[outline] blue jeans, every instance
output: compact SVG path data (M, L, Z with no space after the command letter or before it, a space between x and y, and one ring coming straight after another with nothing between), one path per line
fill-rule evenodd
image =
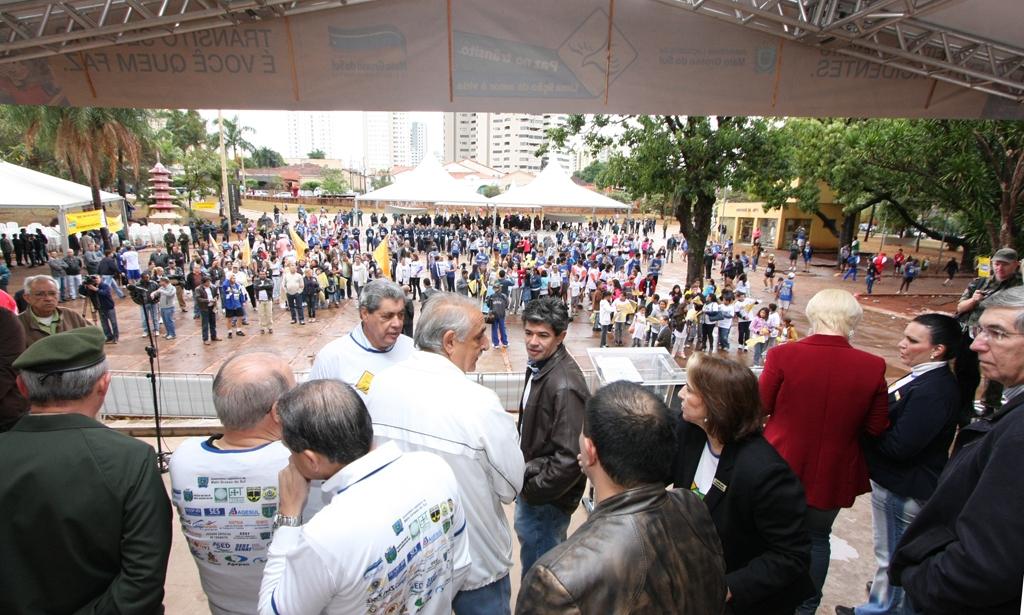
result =
M572 515L550 504L533 505L526 502L520 497L516 500L514 527L520 543L521 578L525 578L528 571L539 558L556 546L566 540L567 531Z
M303 294L287 294L287 299L292 322L304 322L303 303Z
M465 590L457 593L452 603L452 607L456 615L511 615L511 608L510 604L511 592L510 576L506 574L504 577L485 586L472 590Z
M174 323L175 307L170 307L160 308L161 317L165 328L166 334L171 337L176 336L175 324Z
M830 536L833 524L840 509L823 510L808 506L803 525L810 538L811 546L810 576L816 592L814 596L808 599L795 610L797 614L813 615L820 604L822 596L822 589L828 572L830 557Z
M719 350L729 350L729 336L731 331L731 327L717 327L718 339L718 346Z
M148 335L150 331L150 326L152 326L154 335L159 335L159 322L157 305L154 302L143 307L140 305L140 311L142 319L143 332ZM147 312L148 314L148 322L147 319Z
M116 314L116 309L110 309L106 310L102 309L99 312L100 323L105 336L108 341L117 341L119 338L119 332Z
M857 277L857 268L852 266L847 269L842 278L843 282L852 276L853 280L856 281Z
M499 346L499 340L501 345L508 346L507 332L504 318L497 318L491 325L491 334L492 344L495 348Z
M110 275L101 275L102 282L106 283L118 296L120 298L124 298L125 294L124 293L119 286L114 276Z
M856 615L913 615L915 612L906 599L903 588L891 586L888 580L888 571L891 558L898 543L909 525L919 513L923 504L915 499L897 495L871 480L872 494L871 494L875 557L878 565L867 603L855 607Z

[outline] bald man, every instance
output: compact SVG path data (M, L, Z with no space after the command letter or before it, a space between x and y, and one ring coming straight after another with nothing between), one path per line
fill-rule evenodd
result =
M215 615L256 613L261 579L272 534L273 520L278 511L278 472L288 464L289 452L280 441L281 428L276 409L278 398L295 386L294 375L289 365L277 355L261 352L235 354L222 365L213 382L214 405L225 430L223 434L189 439L176 450L170 462L173 504L177 507L185 536L196 563L211 612ZM314 489L302 516L308 518L323 506L318 489Z

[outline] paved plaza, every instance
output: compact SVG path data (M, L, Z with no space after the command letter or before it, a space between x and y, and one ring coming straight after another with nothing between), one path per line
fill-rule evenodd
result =
M227 357L240 350L269 350L287 359L296 371L308 371L318 350L340 335L346 334L359 321L355 301L345 301L340 308L318 311L317 322L291 326L287 310L274 308L274 335L261 335L254 315L244 335L204 347L198 320L193 320L190 300L188 312L177 314L177 340L158 339L159 368L163 372L214 374ZM943 287L940 277L925 276L915 282L913 295L895 296L900 280L890 277L875 286L875 295L860 297L866 313L852 340L853 346L886 358L890 383L907 372L896 359L896 346L908 317L923 311L950 311L969 278L959 278L949 287ZM863 601L865 582L870 579L874 569L869 493L859 497L852 508L842 510L834 526L832 562L819 613L832 613L835 604L855 605ZM164 600L169 615L208 613L196 568L176 526ZM121 330L121 343L106 347L111 369L144 371L147 340L142 334L140 309L128 299L119 300L118 319ZM824 287L841 287L856 293L865 293L864 282L842 282L829 262L823 258L813 261L809 271L797 274L793 308L790 312L802 337L807 334L803 308L810 296ZM479 372L521 372L527 364L520 317L508 316L509 349L486 351L477 363ZM586 314L577 315L569 330L565 345L584 370L591 368L585 350L599 345L598 335L593 333ZM678 257L666 265L658 289L665 292L685 280L685 263ZM757 271L749 275L754 298L768 304L773 298L762 287L762 275ZM14 267L10 290L18 289L26 274L46 273L45 266L32 269ZM520 573L518 562L513 570L513 597L517 591ZM574 516L573 529L585 520L581 507ZM165 442L172 451L183 439L170 437ZM748 363L749 355L732 351L729 356ZM81 302L62 304L68 308L82 310ZM141 260L145 264L149 251L143 251ZM511 521L512 505L505 507ZM778 253L778 262L784 262L785 255Z

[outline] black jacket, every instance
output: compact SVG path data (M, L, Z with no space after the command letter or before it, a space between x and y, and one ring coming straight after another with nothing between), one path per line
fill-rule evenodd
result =
M523 580L516 604L516 615L576 615L629 613L633 615L716 615L724 612L726 591L721 548L706 510L694 495L681 490L667 491L659 483L630 489L601 502L587 521L565 541L540 558Z
M809 575L810 540L802 525L806 510L804 492L800 482L787 463L759 433L723 447L713 486L704 499L716 527L725 554L727 584L733 596L730 605L734 613L789 614L814 591ZM673 465L673 482L677 488L690 489L707 439L703 429L681 421L677 431L679 446Z
M520 497L531 505L550 504L570 513L577 508L587 480L578 466L579 436L582 429L584 406L590 395L586 382L577 364L562 344L532 378L530 394L519 417L520 446L526 462L525 477Z
M942 474L935 492L903 535L892 559L889 575L894 584L903 586L915 610L932 614L1019 614L1021 607L1022 575L1024 571L1024 459L1024 395L1016 395L988 422L980 422L963 429L970 437L962 437L957 441L962 447L953 455Z
M889 395L889 409L890 427L877 438L866 438L864 449L871 479L895 494L920 500L927 500L934 491L941 473L947 462L949 449L955 433L960 402L959 388L955 377L948 367L930 370Z

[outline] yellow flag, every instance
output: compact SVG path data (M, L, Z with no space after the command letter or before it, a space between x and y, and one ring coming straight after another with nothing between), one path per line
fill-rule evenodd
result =
M297 256L297 260L304 260L308 247L305 241L301 239L295 231L289 227L289 231L292 242L296 250Z
M242 262L247 266L251 264L251 247L249 243L248 237L243 237L242 242Z
M373 252L373 258L377 263L383 275L386 279L392 279L391 277L390 254L387 241L382 241Z

